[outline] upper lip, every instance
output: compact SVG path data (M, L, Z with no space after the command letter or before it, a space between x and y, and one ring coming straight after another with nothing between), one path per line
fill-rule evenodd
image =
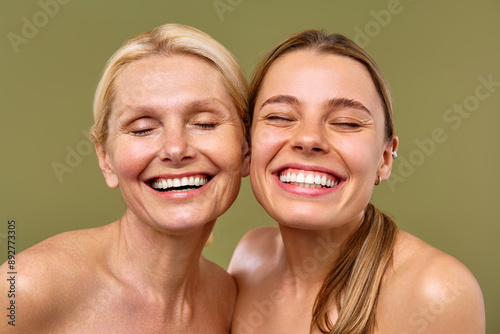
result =
M314 165L308 165L297 163L287 163L276 168L272 171L272 175L273 174L279 175L280 172L284 170L289 168L307 171L316 172L320 172L329 174L341 181L345 180L346 179L334 171L328 168Z

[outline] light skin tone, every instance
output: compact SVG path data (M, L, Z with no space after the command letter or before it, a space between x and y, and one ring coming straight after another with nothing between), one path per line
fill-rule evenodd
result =
M265 77L256 100L252 127L251 182L255 197L274 220L278 221L279 227L261 227L247 233L236 248L228 271L237 279L239 294L233 322L232 333L309 333L314 302L324 278L338 257L340 244L359 226L378 177L385 180L389 177L393 159L391 153L398 145L398 137L387 139L385 132L385 120L381 100L369 73L362 64L350 58L308 50L302 50L283 55L273 63ZM393 264L384 276L376 312L377 326L375 333L484 333L484 306L481 291L474 277L459 261L402 231L397 231ZM339 314L333 304L328 312L333 324ZM312 333L321 333L315 327Z
M100 166L110 188L120 187L127 209L120 220L99 228L65 233L49 239L21 253L17 258L19 278L17 289L19 293L16 301L19 305L16 327L7 326L5 320L0 324L2 332L55 333L229 333L237 286L233 279L221 268L202 257L201 253L217 218L233 203L239 189L241 176L248 175L248 146L244 140L243 130L237 110L223 83L219 72L204 60L190 55L171 55L167 56L151 56L132 62L118 78L116 93L108 125L107 143L95 143ZM2 279L1 286L7 292L6 282ZM7 271L4 263L2 273Z

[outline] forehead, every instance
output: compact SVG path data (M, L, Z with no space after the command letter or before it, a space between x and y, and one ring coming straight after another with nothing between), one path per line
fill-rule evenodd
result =
M215 98L230 102L230 97L223 83L221 74L207 61L195 56L183 54L176 54L172 55L153 55L131 62L117 78L113 104L114 108L132 104L143 104L147 101L161 103L172 103L198 99Z
M296 96L302 102L314 104L338 97L356 100L360 101L371 110L382 109L382 102L371 76L363 64L349 57L309 50L301 50L289 53L277 59L270 67L264 79L257 100L257 104L270 96L279 94Z

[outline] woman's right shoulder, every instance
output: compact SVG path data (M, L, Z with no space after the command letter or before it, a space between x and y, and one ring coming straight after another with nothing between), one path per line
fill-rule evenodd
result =
M36 328L40 328L41 324L46 323L57 314L64 314L82 297L93 289L95 264L100 261L93 261L98 258L99 240L103 240L102 235L107 228L98 228L94 229L64 232L47 239L15 255L15 263L13 267L6 261L0 268L1 273L13 272L15 285L6 280L0 280L0 291L14 290L12 298L18 304L23 305L23 318L16 330Z
M263 226L251 230L242 237L235 249L228 270L228 272L235 277L238 281L245 277L256 277L255 274L265 268L268 263L276 258L282 245L281 236L278 226Z

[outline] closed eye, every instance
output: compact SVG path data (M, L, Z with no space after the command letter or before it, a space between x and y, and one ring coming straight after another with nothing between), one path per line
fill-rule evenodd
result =
M194 125L202 129L213 129L218 125L215 123L198 123Z
M281 116L270 115L272 116L267 116L266 119L269 120L278 120L291 121L291 119Z
M132 132L131 130L132 134L139 136L148 134L152 132L153 130L152 128L150 129L134 130Z
M293 122L293 119L289 117L285 116L277 115L270 115L265 117L265 120L271 123L272 124L276 124Z
M355 123L342 122L340 123L332 123L332 125L333 125L349 128L358 128L362 125Z

